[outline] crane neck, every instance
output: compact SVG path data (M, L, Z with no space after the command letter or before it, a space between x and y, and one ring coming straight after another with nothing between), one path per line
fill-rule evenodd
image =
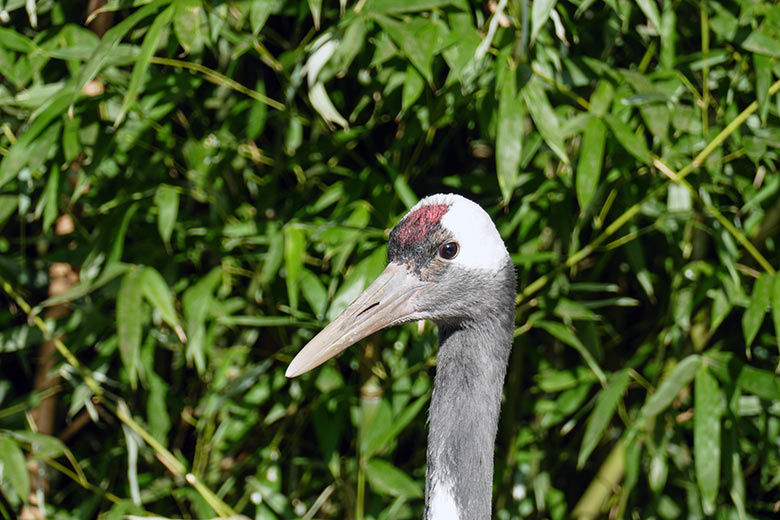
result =
M509 291L503 291L509 301L489 307L496 312L483 314L479 319L453 325L439 324L439 350L436 374L430 408L426 482L426 520L483 520L491 517L494 448L504 380L513 338L514 314L514 284Z

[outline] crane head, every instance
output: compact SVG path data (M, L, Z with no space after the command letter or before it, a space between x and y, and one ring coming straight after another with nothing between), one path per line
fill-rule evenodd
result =
M289 365L285 376L293 377L313 369L368 335L387 327L416 320L429 319L439 323L455 323L475 319L490 319L490 313L499 311L501 302L492 303L498 286L510 284L507 294L514 295L514 274L511 260L496 228L489 216L479 205L461 196L452 194L437 194L423 199L410 210L390 233L387 267L365 291L301 350ZM508 269L511 276L499 276Z

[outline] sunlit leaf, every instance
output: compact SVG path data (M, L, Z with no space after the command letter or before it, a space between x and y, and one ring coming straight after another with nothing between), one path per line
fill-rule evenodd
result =
M688 385L693 379L699 366L701 365L701 358L697 355L690 355L679 362L669 374L663 379L654 393L652 393L640 410L640 417L647 418L657 415L666 409L678 395L682 389Z
M13 430L6 433L21 441L30 445L30 452L31 454L49 458L56 458L66 454L67 448L64 443L56 437L42 433L24 430Z
M428 29L417 34L406 24L384 15L374 15L376 20L392 39L427 82L433 84L432 66L434 51L436 25L429 25Z
M192 53L196 54L202 51L204 41L202 18L203 20L203 6L201 0L176 0L174 5L175 11L173 18L173 26L174 32L185 53Z
M610 378L606 388L599 392L595 407L588 419L581 445L577 463L578 467L582 467L601 439L615 412L617 405L625 392L630 381L628 370L621 370Z
M416 498L422 496L422 487L402 471L388 462L381 459L370 459L366 465L366 476L372 487L377 492L383 494Z
M306 301L319 319L322 319L328 304L328 298L327 289L317 276L308 269L302 269L300 276L300 285L303 296Z
M402 92L402 110L405 111L414 104L422 93L425 86L425 81L414 66L407 66L405 79Z
M37 116L27 129L11 147L0 162L0 188L15 178L19 172L31 159L30 153L40 135L46 136L46 131L50 129L52 121L63 114L66 110L70 102L70 94L66 89L62 89L45 104L45 108L37 113Z
M743 48L749 51L767 56L776 58L780 57L780 41L766 34L760 30L754 30L743 40L741 44Z
M386 248L380 247L375 250L371 255L361 261L353 268L337 291L328 311L326 316L330 321L334 318L352 302L382 271L384 267L386 258Z
M9 482L21 500L27 502L28 496L30 492L30 481L25 459L24 454L17 444L10 438L0 434L0 473L4 475L5 480Z
M141 282L144 296L154 309L159 312L162 319L171 327L176 331L180 338L184 337L178 316L175 309L173 294L166 282L157 270L149 266L143 269Z
M498 116L496 135L496 165L499 185L503 196L504 203L509 203L517 179L522 152L523 134L523 125L525 114L525 109L523 99L517 92L517 77L516 70L510 67L506 70L499 93Z
M720 483L721 439L721 417L723 410L723 403L717 381L709 372L706 365L702 364L698 368L695 375L694 398L694 459L697 482L702 496L702 504L705 514L714 514Z
M393 421L392 412L389 402L385 399L371 395L364 395L368 393L366 388L364 388L364 394L361 398L360 447L360 452L362 457L367 458L381 447L381 443L384 437L384 433L390 429Z
M661 26L661 17L655 0L637 0L637 4L650 22L656 30L660 30Z
M533 44L538 34L541 29L550 17L550 13L555 6L557 0L540 0L532 2L531 23L531 33L530 40Z
M558 119L541 85L540 81L534 78L527 83L521 91L527 107L539 132L542 136L545 142L550 148L563 162L568 164L569 160L566 153Z

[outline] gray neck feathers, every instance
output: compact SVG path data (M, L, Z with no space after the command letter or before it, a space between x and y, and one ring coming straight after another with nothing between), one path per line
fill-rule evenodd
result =
M491 518L491 508L494 448L504 379L513 337L514 313L514 269L509 263L503 276L493 280L497 287L483 287L481 291L490 295L484 305L479 306L488 312L475 311L476 317L459 323L439 324L439 352L433 393L430 405L426 484L426 519L431 519L431 496L437 484L446 483L454 497L459 520L482 520Z

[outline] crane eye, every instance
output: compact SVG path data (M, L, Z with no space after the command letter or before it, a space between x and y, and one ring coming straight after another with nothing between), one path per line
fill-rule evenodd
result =
M450 260L456 257L459 251L459 246L457 242L448 242L440 246L438 254L442 259Z

